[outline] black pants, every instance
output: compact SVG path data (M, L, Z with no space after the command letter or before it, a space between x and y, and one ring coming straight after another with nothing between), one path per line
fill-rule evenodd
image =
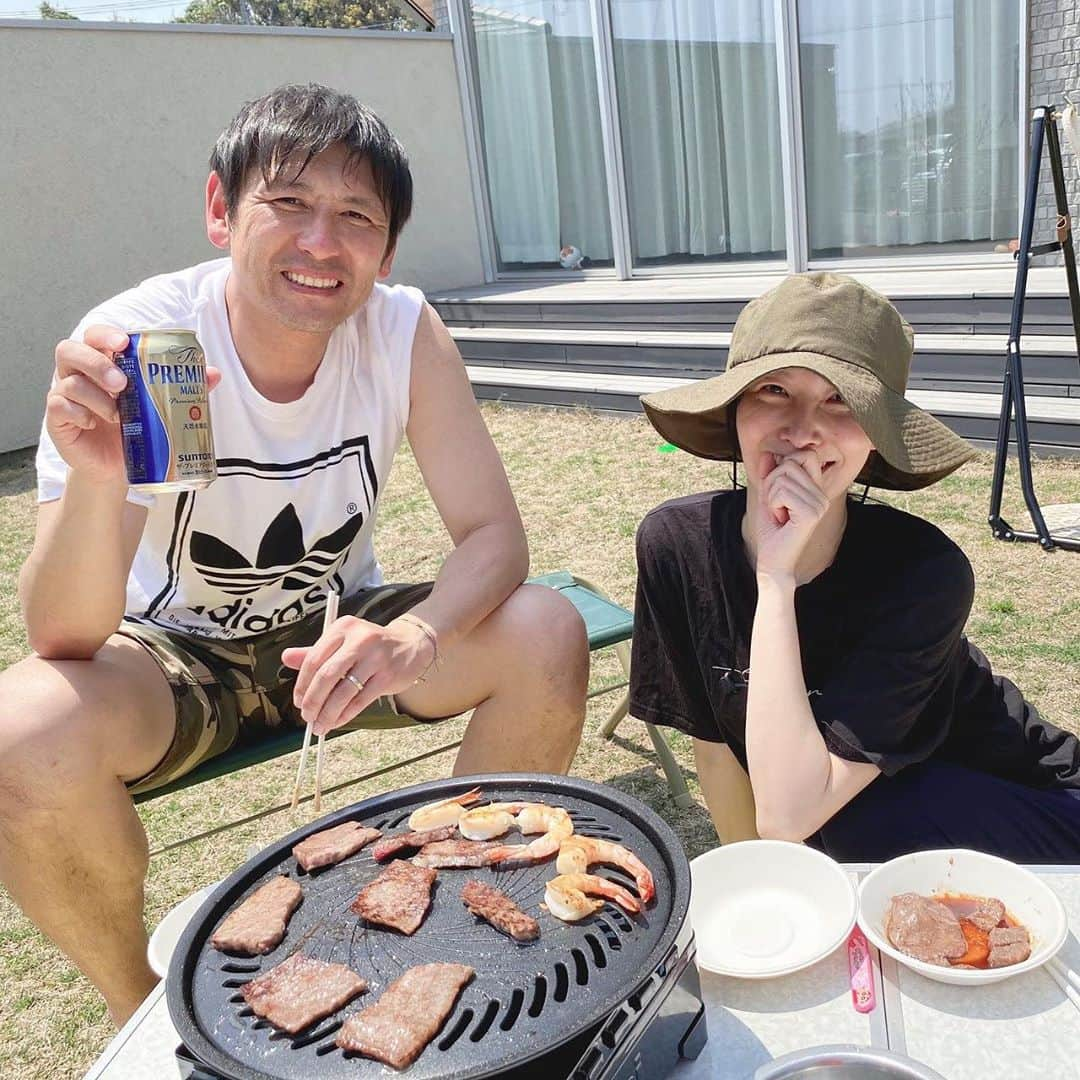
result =
M880 862L912 851L959 847L974 849L1026 864L1080 863L1080 789L1040 790L952 764L932 762L904 769L894 777L880 776L806 842L842 862Z

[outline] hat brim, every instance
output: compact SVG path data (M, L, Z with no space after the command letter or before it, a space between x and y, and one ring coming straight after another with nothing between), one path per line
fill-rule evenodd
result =
M758 378L783 368L796 367L815 372L835 385L875 447L856 482L893 490L914 490L925 487L950 474L975 455L975 450L943 423L884 385L875 375L861 367L827 355L800 351L772 354L743 362L718 376L641 397L642 405L651 423L667 441L699 457L720 460L740 460L737 438L729 423L729 405Z

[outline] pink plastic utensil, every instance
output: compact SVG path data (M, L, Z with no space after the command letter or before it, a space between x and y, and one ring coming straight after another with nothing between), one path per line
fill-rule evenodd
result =
M860 928L855 927L848 940L848 962L853 1006L859 1013L870 1013L876 1006L876 997L871 954L868 943Z

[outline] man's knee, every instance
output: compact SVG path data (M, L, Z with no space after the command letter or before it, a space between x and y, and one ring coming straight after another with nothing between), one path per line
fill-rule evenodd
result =
M31 656L0 674L0 800L18 805L31 805L44 799L51 801L76 787L94 767L95 740L90 737L96 726L106 721L104 705L79 692L79 665L89 665L95 661L53 661Z
M589 659L588 638L584 621L574 605L558 591L542 585L523 584L509 597L504 606L507 630L522 652L523 659L531 665L540 664L548 675L558 676L574 686L587 684Z

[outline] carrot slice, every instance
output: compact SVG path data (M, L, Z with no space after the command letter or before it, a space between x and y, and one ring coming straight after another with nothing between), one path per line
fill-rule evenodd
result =
M965 938L967 950L963 956L949 961L955 965L964 965L976 967L985 967L987 962L990 950L989 941L989 933L980 929L973 923L966 919L959 919L960 926Z

